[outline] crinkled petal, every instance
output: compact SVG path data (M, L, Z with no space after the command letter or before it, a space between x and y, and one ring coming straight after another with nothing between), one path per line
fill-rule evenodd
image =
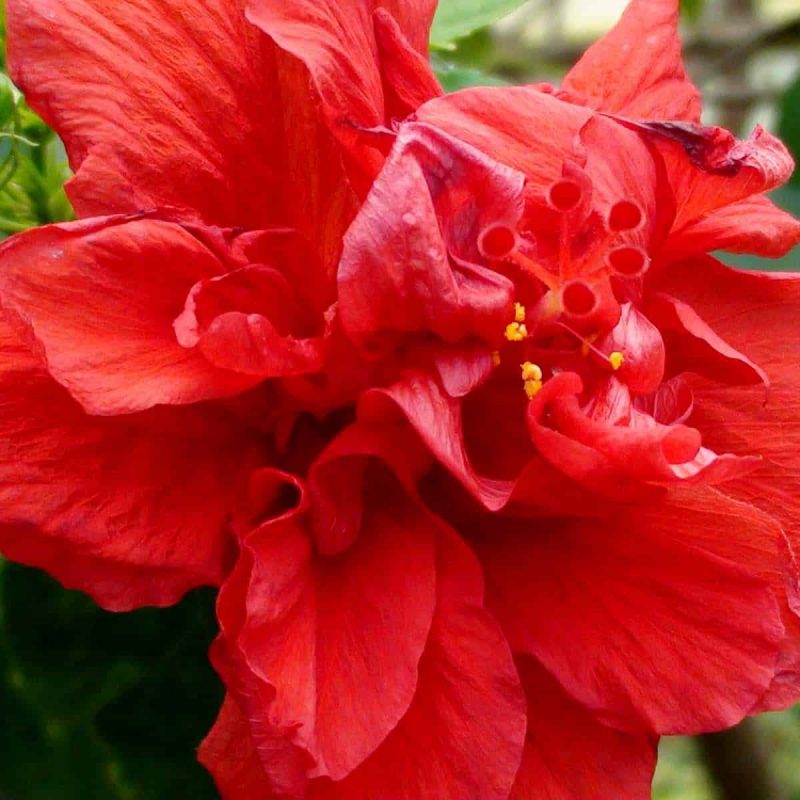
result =
M528 700L528 725L525 750L521 767L509 800L592 800L612 797L616 800L651 800L650 788L656 760L656 743L652 737L625 733L605 726L596 720L590 711L568 696L553 677L532 658L523 656L516 660Z
M512 283L501 275L469 262L470 256L477 260L479 235L486 226L498 222L514 224L522 214L523 176L485 157L477 151L427 126L412 124L404 126L391 155L359 215L345 237L345 247L338 274L340 315L346 331L357 341L365 341L379 334L432 332L447 342L457 342L471 335L494 339L503 326L511 305ZM467 204L463 200L466 194L473 199Z
M497 615L514 650L535 655L571 695L593 710L604 721L627 730L664 734L708 731L733 725L751 710L772 680L783 633L779 607L768 580L761 577L761 564L735 564L707 551L702 540L693 541L693 531L701 530L704 537L747 541L754 526L770 529L764 534L778 537L779 527L766 515L710 492L694 504L684 503L680 493L646 506L618 507L605 519L474 520L475 543L487 575L487 606Z
M642 122L622 121L650 139L663 158L675 205L675 217L671 231L677 233L718 210L771 190L785 183L793 172L794 163L788 150L778 139L758 125L746 140L738 140L729 132L721 128L676 122ZM669 239L659 257L669 260Z
M37 361L4 323L0 323L0 419L3 429L0 442L0 548L7 558L45 569L70 588L86 591L107 609L124 610L144 605L167 605L177 601L189 588L221 582L231 557L226 531L229 507L257 456L252 432L239 427L227 414L213 408L159 409L118 419L87 416L69 395L42 370Z
M237 393L258 379L213 366L195 349L180 346L172 326L195 282L224 272L224 266L212 251L181 226L156 220L118 217L102 218L35 229L8 240L0 250L3 268L0 274L0 302L12 322L19 327L41 353L47 369L91 414L117 414L142 410L158 404L184 404Z
M632 0L617 25L607 34L590 47L580 60L567 74L562 84L562 90L568 96L595 109L638 119L666 119L699 121L701 110L700 94L688 78L684 68L678 31L679 9L677 0Z

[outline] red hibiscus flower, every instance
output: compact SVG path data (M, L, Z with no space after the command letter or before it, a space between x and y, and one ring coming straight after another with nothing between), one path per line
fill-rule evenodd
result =
M226 799L507 800L648 796L658 734L719 730L758 710L783 707L800 696L800 577L797 564L798 405L792 341L798 278L734 272L707 254L720 249L779 256L800 241L800 226L763 196L792 172L791 159L779 142L760 129L746 142L699 123L699 100L680 63L675 0L634 0L617 28L588 52L560 86L469 90L443 98L424 56L433 3L234 0L209 3L9 0L13 71L33 103L63 135L77 173L69 189L82 221L25 233L0 248L3 326L3 552L44 568L113 609L173 601L190 586L221 583L213 661L229 693L200 754Z

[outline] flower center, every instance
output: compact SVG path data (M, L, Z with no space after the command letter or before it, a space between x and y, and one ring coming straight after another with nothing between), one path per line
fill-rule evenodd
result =
M601 345L620 320L620 306L641 295L641 282L651 263L642 243L646 217L641 205L625 197L599 210L592 201L592 182L586 173L569 164L564 171L567 176L551 184L540 199L531 200L521 223L515 227L499 222L483 228L478 238L478 248L485 260L515 283L518 299L504 333L506 344L495 354L496 365L512 358L521 366L523 387L528 397L533 397L551 375L568 370L603 377L622 368L626 353Z

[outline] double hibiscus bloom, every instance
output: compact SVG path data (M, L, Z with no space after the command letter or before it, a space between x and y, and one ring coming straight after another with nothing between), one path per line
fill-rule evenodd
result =
M221 585L213 660L229 694L199 754L226 799L393 800L643 800L648 797L658 735L720 730L757 711L786 707L800 696L800 336L800 276L736 272L708 254L720 250L780 256L800 241L800 225L764 196L791 174L786 148L761 128L745 141L700 124L700 96L684 74L677 36L677 0L633 0L616 29L590 49L559 87L472 88L444 97L425 56L435 0L7 0L12 71L31 103L63 137L76 174L68 189L80 220L28 231L0 247L0 549L7 557L42 568L112 610L174 603L193 586Z

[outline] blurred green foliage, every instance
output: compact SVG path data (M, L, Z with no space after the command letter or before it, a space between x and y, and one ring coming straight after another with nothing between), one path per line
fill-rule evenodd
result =
M34 226L73 218L72 210L63 188L69 172L63 148L55 134L29 109L22 96L7 76L5 58L6 46L5 6L0 4L0 121L0 236L8 235Z
M796 160L800 162L800 73L782 97L780 104L780 120L777 133L795 155ZM797 188L796 198L800 197L800 169L797 169L791 180L790 185ZM800 199L795 199L796 204L794 212L800 216Z
M210 780L195 759L195 748L212 724L222 699L222 689L208 662L207 651L215 631L212 591L195 592L175 608L143 610L121 616L104 612L82 594L64 590L41 572L0 561L0 790L10 800L151 800L163 798L202 800L217 797Z
M691 22L695 22L702 14L705 4L705 0L680 0L680 9L683 17Z

